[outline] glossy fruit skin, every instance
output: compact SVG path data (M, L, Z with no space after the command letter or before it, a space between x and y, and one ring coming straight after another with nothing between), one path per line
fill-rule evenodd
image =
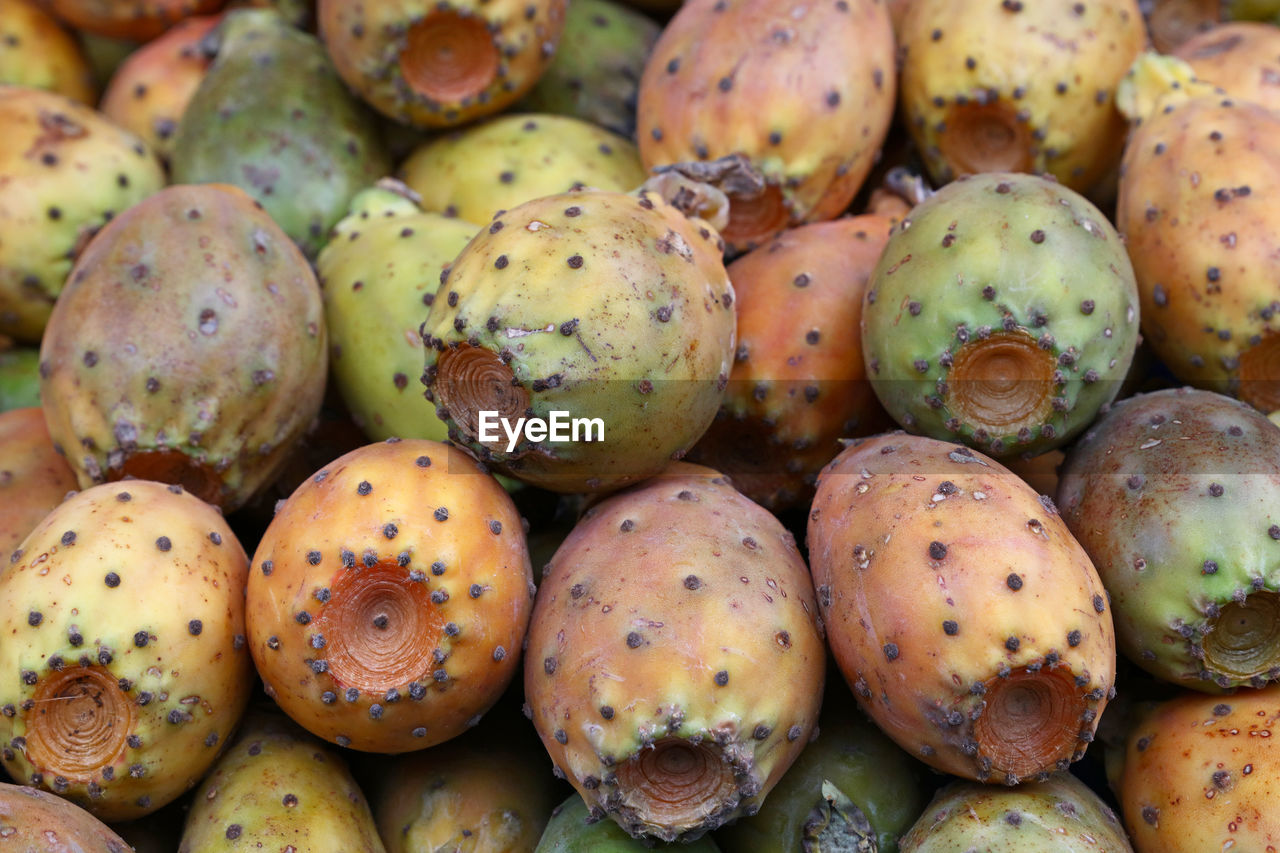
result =
M76 259L90 240L111 218L160 189L166 180L160 162L141 140L83 104L53 92L19 86L0 86L0 124L6 131L0 138L0 229L6 237L0 244L0 334L34 346L39 343L51 312Z
M403 439L366 445L338 458L303 483L278 510L255 551L247 588L247 624L250 649L268 695L297 723L324 740L363 751L398 754L439 744L476 725L519 671L519 652L529 621L534 588L522 523L513 501L499 483L460 449L431 440Z
M0 648L0 667L17 675L0 684L0 758L12 778L57 793L107 821L129 820L152 813L193 787L218 756L246 706L252 686L252 662L245 648L243 596L249 560L233 532L216 509L177 487L142 479L87 488L55 507L11 555L0 578L0 622L8 639ZM50 701L69 709L51 716Z
M808 524L809 560L832 654L863 709L900 747L939 770L977 781L1011 784L1078 761L1093 738L1099 716L1115 693L1115 634L1101 579L1047 497L1039 496L999 463L962 446L898 432L853 442L821 473ZM1019 698L1031 695L1055 720L1012 724L1025 708Z
M761 201L738 200L738 214L731 194L730 222L723 235L733 253L754 248L786 228L834 218L846 209L868 174L890 127L896 91L892 30L887 9L879 0L854 0L841 4L787 7L765 0L688 0L668 23L651 53L639 86L637 137L645 168L741 154L761 173L768 187Z
M172 185L115 217L82 254L54 310L41 347L41 394L50 434L75 471L82 487L131 475L180 483L203 499L231 511L241 506L280 471L290 451L320 408L328 368L322 298L312 270L296 246L246 193L230 185Z
M1140 853L1182 853L1222 849L1263 850L1280 845L1280 819L1273 805L1280 786L1280 756L1277 745L1276 721L1280 718L1280 686L1272 685L1260 690L1244 689L1230 696L1187 694L1160 704L1139 720L1128 736L1117 794L1135 849Z

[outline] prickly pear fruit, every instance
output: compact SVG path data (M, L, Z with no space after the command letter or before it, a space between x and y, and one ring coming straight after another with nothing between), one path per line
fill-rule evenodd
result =
M203 79L211 61L202 42L221 19L216 16L200 16L186 19L129 55L112 76L103 94L100 107L105 115L142 139L168 164L173 152L173 139L189 101Z
M0 0L0 85L9 84L53 91L92 107L95 96L93 77L81 50L74 38L63 29L58 22L33 0Z
M527 723L512 712L511 719L488 718L477 728L439 746L388 760L381 755L368 768L377 778L368 789L374 816L388 853L411 853L441 850L480 853L487 851L531 851L537 844L561 791L546 782L545 755Z
M114 216L163 187L164 171L153 153L137 138L87 107L53 92L17 86L0 86L0 179L0 315L0 333L30 344L38 344L54 303L79 252L99 228Z
M77 488L76 476L63 458L55 451L46 426L42 410L36 406L0 413L0 558L6 558L66 495Z
M1195 36L1178 47L1174 55L1188 63L1197 78L1217 86L1234 99L1257 103L1270 109L1280 108L1280 94L1276 91L1280 81L1280 27L1251 21L1223 23Z
M0 833L6 850L15 853L130 853L134 849L107 826L92 815L67 800L32 787L0 783Z
M995 172L957 180L916 206L895 230L868 284L862 341L873 387L888 412L909 431L969 444L995 456L1034 455L1063 444L1084 429L1104 404L1114 399L1131 362L1138 338L1138 293L1123 242L1100 211L1080 195L1043 177Z
M904 57L899 94L908 126L935 182L944 183L959 176L985 172L1048 172L1070 189L1087 193L1114 169L1123 145L1125 123L1114 104L1115 88L1145 44L1145 31L1137 0L1097 0L1087 3L1050 2L961 4L945 0L913 0L896 35Z
M251 660L244 648L244 586L249 563L239 542L218 511L176 486L142 480L93 487L65 500L34 529L0 573L0 627L7 638L0 650L0 668L11 676L0 682L0 757L14 779L67 797L105 820L125 820L155 811L194 785L216 758L250 697Z
M891 223L886 217L871 214L792 228L765 245L736 259L726 268L737 299L737 346L728 388L715 421L691 452L691 458L725 472L744 494L774 512L809 503L816 473L841 450L838 440L880 431L891 424L867 380L859 331L867 280L888 239Z
M818 718L826 658L809 575L790 533L770 514L738 492L717 471L680 462L672 470L591 506L546 567L535 604L525 663L525 693L534 724L555 765L598 816L609 815L632 836L689 841L757 808L806 744Z
M271 9L239 9L226 14L210 37L217 45L217 55L188 102L173 142L171 161L174 183L226 183L238 186L258 200L274 220L311 258L323 246L327 232L345 213L354 194L386 174L391 166L367 109L345 89L319 39L294 28Z
M647 177L633 142L581 119L547 114L505 115L435 139L418 148L399 169L402 180L421 197L423 209L487 226L497 214L533 199L585 187L606 191L627 192L639 186Z
M200 853L204 851L296 850L311 853L384 853L368 804L340 756L279 714L256 713L249 718L236 740L200 785L192 801L178 853Z
M688 0L665 27L648 60L639 88L637 136L645 168L738 155L750 160L761 180L730 194L729 224L721 233L734 251L754 248L786 228L836 217L849 205L870 170L891 124L896 88L892 30L888 13L881 0L847 0L841 3L788 6L767 0Z
M293 444L314 418L323 397L327 361L322 299L313 272L292 242L249 196L229 184L168 187L114 218L82 254L53 313L41 349L42 398L51 437L66 454L83 487L128 475L179 483L200 498L230 511L242 505L281 469Z
M1280 677L1280 575L1276 569L1280 540L1280 430L1249 406L1219 394L1185 388L1139 395L1119 403L1095 423L1068 455L1057 494L1063 517L1092 559L1110 593L1120 648L1129 658L1153 674L1184 686L1209 691L1242 685L1260 686Z
M1223 16L1223 0L1139 0L1153 49L1161 54L1174 52L1178 47L1198 34L1206 31L1219 23Z
M1189 67L1170 57L1144 57L1135 67L1135 88L1144 96L1134 116L1141 117L1142 103L1155 106L1135 128L1126 149L1116 216L1117 227L1125 237L1142 300L1142 321L1145 338L1171 371L1183 382L1237 396L1267 412L1280 407L1280 302L1275 299L1274 282L1280 274L1280 245L1272 220L1272 193L1280 193L1280 117L1261 105L1228 98L1214 91L1187 97ZM1169 97L1155 98L1146 90L1169 91Z
M735 341L734 294L722 261L720 238L705 221L688 217L654 190L633 194L587 191L542 197L501 214L459 254L438 293L422 331L426 349L424 384L450 426L450 436L499 469L519 479L560 492L601 491L650 477L691 448L713 419L729 376Z
M835 853L864 850L880 853L897 853L899 839L919 816L928 796L922 765L910 757L861 715L850 711L854 701L842 684L827 684L818 735L803 751L768 797L757 814L741 818L715 832L716 841L725 853Z
M358 427L373 441L392 437L446 439L447 427L421 393L420 378L424 354L418 328L427 315L442 277L455 257L477 231L474 225L432 213L424 213L404 186L385 182L360 192L353 200L350 213L334 227L328 245L320 252L316 264L324 299L332 378Z
M354 4L344 0L320 0L317 11L320 34L339 72L347 84L378 111L402 123L423 127L446 127L460 125L507 108L532 87L551 61L564 26L566 0L456 0L443 5L429 0L371 0Z
M719 849L710 835L685 843L655 844L650 839L638 840L630 836L614 822L592 814L583 799L575 793L556 808L533 853L641 853L650 849L687 851L685 853L719 853Z
M632 140L635 136L638 87L648 57L661 30L660 25L650 17L613 0L577 0L568 6L561 40L550 64L531 91L515 106L517 110L577 116Z
M0 413L14 409L40 406L39 391L39 354L37 349L24 347L0 351Z
M1093 791L1070 773L1052 773L1044 781L1028 782L1011 789L958 781L943 787L899 845L901 853L946 853L981 850L985 853L1134 853L1117 816Z
M54 14L78 30L114 39L122 39L140 42L150 40L185 18L215 12L224 4L225 0L109 0L47 0L46 4Z
M967 448L929 438L896 433L867 439L846 449L821 473L807 528L811 566L832 653L867 714L902 747L936 768L968 779L1010 783L1065 767L1082 757L1103 709L1114 694L1115 640L1104 589L1098 574L1047 498L1041 498L1004 466Z
M298 488L276 514L254 554L247 592L249 646L269 695L300 725L328 741L366 751L399 753L431 746L460 734L492 706L515 675L532 605L533 581L520 517L509 495L464 452L439 442L409 439L369 445L340 457Z
M1189 853L1213 850L1268 850L1280 847L1280 816L1275 807L1275 793L1280 785L1280 730L1280 686L1273 685L1261 690L1242 690L1226 698L1191 693L1159 704L1138 721L1128 736L1117 795L1134 847L1141 853Z

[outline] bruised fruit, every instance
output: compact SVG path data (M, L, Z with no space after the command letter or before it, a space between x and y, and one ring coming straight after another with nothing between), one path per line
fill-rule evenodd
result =
M1082 757L1108 700L1114 697L1115 642L1109 606L1099 575L1047 497L1037 496L1023 481L1000 464L965 447L896 432L854 443L822 472L809 518L808 541L812 573L833 656L864 710L898 744L933 767L965 778L1009 784L1065 767Z
M589 509L544 570L531 624L524 670L525 696L534 724L556 768L574 786L596 816L608 815L634 837L690 841L742 815L754 812L800 753L817 723L825 669L825 653L809 574L790 533L768 512L750 501L713 470L680 463L651 480L601 501Z
M207 851L295 850L310 853L385 853L366 800L338 754L277 713L252 713L237 738L194 793L178 853L203 853Z
M225 0L46 0L47 6L60 18L78 30L114 39L146 41L158 36L167 29L187 17L215 12L224 4Z
M1115 107L1115 88L1145 44L1145 31L1137 0L1008 2L958 3L953 0L912 0L896 34L904 56L899 93L907 124L935 180L944 183L963 175L987 172L1046 172L1078 193L1090 191L1115 168L1123 143L1126 123Z
M301 485L277 512L255 552L247 590L249 646L269 696L300 725L328 741L367 752L400 753L436 745L474 726L515 676L532 605L533 582L521 519L503 487L462 451L439 442L409 439L367 445L338 458Z
M637 136L645 168L742 156L758 174L757 182L730 193L729 223L721 233L733 251L752 249L788 227L835 218L848 206L869 172L889 130L897 88L889 12L880 0L843 0L837 3L789 5L766 0L688 0L667 24L652 51L639 87Z
M423 209L486 226L499 214L533 199L586 187L604 191L627 192L639 186L647 176L632 141L578 118L545 114L516 114L497 117L483 123L436 138L415 150L398 170L405 183L420 196Z
M891 220L879 215L866 215L792 228L765 245L735 260L726 268L737 299L737 342L734 365L724 400L714 422L691 452L690 458L725 472L743 493L774 512L809 503L816 473L840 451L839 439L877 432L891 424L867 380L859 331L867 282L888 238Z
M177 487L142 479L88 488L60 504L26 538L0 575L0 628L7 639L0 649L0 668L11 675L0 683L0 758L14 779L68 798L105 820L126 820L153 812L191 788L214 762L245 707L251 687L252 662L244 646L244 588L248 562L239 542L216 509Z
M1028 782L1011 789L958 781L943 787L899 845L901 853L951 853L955 851L983 851L987 853L1133 853L1117 814L1080 780L1068 773L1055 773L1043 781Z
M73 37L34 0L0 0L0 85L7 84L50 90L92 107L95 97L93 77L83 53Z
M133 848L107 826L87 812L65 799L32 787L0 783L0 834L6 853L132 853Z
M497 469L532 484L561 492L603 491L649 477L686 452L708 427L720 403L732 363L736 324L733 289L723 266L721 240L709 223L689 216L652 189L630 194L589 190L543 197L501 214L458 255L434 300L422 332L426 348L424 383L452 437Z
M1082 196L1043 177L994 172L957 180L917 205L895 229L870 279L862 319L862 344L873 387L888 412L909 431L968 444L998 457L1045 452L1074 438L1119 391L1138 341L1138 293L1124 245L1103 214Z
M19 544L69 492L77 488L76 476L63 458L55 451L46 426L42 410L37 407L27 407L0 413L0 558L7 558Z
M642 853L651 849L664 850L670 849L693 853L719 853L719 849L709 835L687 843L654 844L650 839L638 840L629 835L614 822L592 814L583 800L576 793L557 806L533 853Z
M438 3L427 0L367 0L358 4L343 0L319 0L318 11L319 30L340 75L357 94L383 114L405 124L427 128L454 127L503 110L531 88L550 63L564 27L566 0L457 0Z
M79 253L98 230L113 217L163 187L165 175L157 158L140 140L89 108L54 92L17 86L0 87L0 210L0 333L30 344L39 343L52 308Z
M41 392L50 434L66 455L82 487L128 476L179 483L202 499L229 511L238 508L280 471L292 446L319 410L326 378L326 338L321 297L313 272L292 242L245 192L228 185L170 186L114 218L80 257L46 330L41 351Z
M1120 650L1152 674L1187 687L1211 691L1244 685L1258 687L1280 676L1280 430L1248 405L1215 393L1184 388L1139 395L1120 402L1094 424L1068 454L1057 496L1063 517L1092 559L1110 593Z
M1138 721L1128 736L1117 796L1137 853L1201 853L1205 851L1267 851L1280 848L1280 815L1275 806L1280 777L1280 742L1280 684L1260 690L1244 689L1228 697L1188 694L1161 704Z

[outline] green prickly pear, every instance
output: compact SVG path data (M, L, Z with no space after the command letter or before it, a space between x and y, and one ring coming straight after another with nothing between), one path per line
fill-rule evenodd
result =
M0 575L0 628L7 639L0 649L0 666L9 676L0 682L0 757L13 778L71 799L104 820L126 820L153 812L191 788L217 757L248 702L252 662L244 646L244 586L249 563L237 539L216 509L175 486L142 480L92 487L60 503L26 538Z
M53 91L92 108L95 98L93 76L81 49L73 37L34 0L0 0L0 85L9 84Z
M870 171L890 128L896 89L893 35L887 7L879 0L860 0L791 6L768 0L687 0L667 25L652 51L640 83L637 112L640 154L646 168L740 156L751 162L758 179L730 191L729 223L721 233L733 251L752 249L785 229L804 223L835 218L847 208Z
M165 178L160 162L140 140L91 109L54 92L0 84L0 173L0 333L29 344L38 344L54 304L80 251L95 233L114 216L163 187Z
M0 352L0 412L27 407L39 407L39 354L36 348L18 348Z
M1069 773L1053 773L1046 780L1027 783L1008 789L968 782L953 782L941 789L899 846L900 853L961 853L980 850L984 853L1134 853L1116 814L1090 788Z
M564 30L554 58L531 91L515 106L517 110L562 114L584 119L630 139L635 138L638 88L647 58L661 30L660 25L650 17L613 0L575 0L567 9Z
M1071 189L1083 193L1097 187L1103 196L1114 190L1114 170L1124 143L1125 121L1115 107L1115 88L1145 44L1145 29L1137 0L957 3L952 0L912 0L896 34L903 58L899 96L907 125L935 181L943 184L959 176L987 172L1046 172ZM1110 175L1111 189L1096 186Z
M972 780L1012 783L1070 766L1093 740L1098 718L1115 692L1115 634L1100 576L1047 497L1038 496L1009 469L965 447L897 432L852 444L821 473L808 524L809 557L829 644L845 678L872 719L903 748L935 768Z
M458 0L442 5L432 0L365 0L359 4L343 0L320 0L317 11L320 33L340 75L355 92L378 111L402 123L422 127L452 127L504 110L531 88L550 63L564 27L566 0Z
M559 775L564 774L598 818L607 814L633 837L691 841L735 818L755 811L800 753L816 725L825 671L825 650L810 578L793 538L771 514L736 491L718 471L679 462L653 479L592 505L546 567L537 595L524 664L525 696L529 713Z
M625 138L583 120L567 116L528 114L501 116L478 125L437 138L416 149L399 169L402 180L421 197L423 208L480 225L489 225L496 215L536 198L584 187L606 191L627 192L639 186L647 177L634 144Z
M192 801L178 853L204 853L210 851L294 850L309 853L386 853L377 833L368 804L340 755L277 713L256 712L250 716L234 743L202 782Z
M349 214L335 226L328 243L317 258L317 271L321 282L329 340L332 378L355 422L372 441L394 437L444 440L448 427L435 415L435 407L423 398L420 380L424 354L419 328L452 261L478 230L465 222L421 211L409 189L389 179L356 195Z
M1212 392L1181 388L1142 394L1120 402L1095 423L1068 454L1057 495L1064 519L1093 560L1110 595L1120 648L1130 659L1153 674L1186 687L1208 691L1280 680L1280 574L1277 570L1280 527L1280 430L1248 405Z
M1047 179L1020 173L991 173L959 179L916 206L894 230L868 285L861 337L873 387L888 412L909 431L969 444L995 456L1034 455L1066 443L1089 424L1103 405L1116 397L1138 341L1138 293L1125 247L1105 216L1082 196Z
M14 853L133 853L133 848L107 826L90 814L67 800L35 788L0 782L0 835L7 851Z
M1280 785L1280 684L1257 690L1246 689L1226 697L1189 693L1156 705L1137 719L1126 741L1116 794L1130 835L1138 853L1200 853L1204 851L1268 851L1280 847L1280 816L1275 807L1275 793Z
M651 189L632 194L585 191L542 197L502 213L461 252L441 286L422 330L427 352L423 380L453 438L503 472L530 483L563 492L608 490L649 477L689 450L713 419L729 377L735 338L734 294L722 260L722 240L708 222L689 216ZM545 421L545 430L524 427Z
M129 476L180 483L202 499L233 511L280 472L294 443L318 412L325 386L327 358L322 299L313 272L289 237L240 189L227 185L170 186L114 218L82 254L49 323L41 349L41 393L50 434L66 455L83 486Z
M7 558L20 543L67 494L78 487L75 473L55 450L49 435L42 410L37 407L27 407L0 413L0 558Z
M187 104L173 142L172 169L174 183L229 183L249 192L310 258L321 248L328 230L342 217L355 193L385 175L391 167L369 113L344 87L318 38L293 28L271 9L240 9L227 13L210 36L218 46L215 59Z
M532 606L533 582L521 519L509 495L462 450L438 442L405 438L365 446L336 459L300 486L279 508L256 549L247 588L249 646L268 695L301 726L328 741L366 751L398 754L448 741L480 721L518 672L519 653Z
M592 815L583 799L575 793L557 806L533 853L641 853L648 850L679 850L688 853L719 853L720 849L709 835L695 841L684 843L654 843L650 840L637 840L629 835L613 821Z

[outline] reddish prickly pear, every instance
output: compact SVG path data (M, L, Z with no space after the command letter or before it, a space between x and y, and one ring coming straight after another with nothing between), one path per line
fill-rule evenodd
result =
M20 543L67 494L78 487L75 473L55 450L49 435L42 410L38 408L24 408L0 413L0 560L6 559Z
M1104 588L1095 569L1047 497L1038 497L1021 479L996 462L959 445L898 433L864 440L849 447L821 473L809 520L808 541L812 572L834 657L863 707L899 745L938 769L974 780L1012 783L1070 765L1093 739L1098 717L1114 694L1115 640Z
M825 655L808 572L791 536L772 515L737 492L724 477L710 469L679 463L661 475L591 506L546 567L536 601L525 663L525 693L530 714L555 766L581 794L595 816L608 815L632 836L691 840L757 808L803 748L816 724L825 668Z
M215 12L224 4L225 0L112 0L108 3L101 0L47 0L47 6L60 18L78 30L109 38L141 42L157 37L167 29L187 17Z
M404 439L365 446L340 457L302 484L277 512L255 552L247 590L248 628L251 652L268 694L300 725L328 741L366 751L400 753L439 744L476 724L514 677L532 605L533 582L521 519L503 487L462 451L435 441Z
M98 819L65 799L31 787L0 783L0 837L7 851L14 853L131 853L133 848Z
M1179 46L1172 54L1187 62L1197 78L1219 87L1234 99L1258 103L1270 109L1280 108L1280 92L1276 86L1280 81L1280 26L1249 21L1223 23L1195 36Z
M9 675L0 681L0 757L13 778L67 797L105 820L125 820L155 811L193 786L217 757L248 701L252 663L244 644L244 593L248 562L238 540L216 509L176 487L142 479L90 488L61 503L31 532L0 574L0 670Z

